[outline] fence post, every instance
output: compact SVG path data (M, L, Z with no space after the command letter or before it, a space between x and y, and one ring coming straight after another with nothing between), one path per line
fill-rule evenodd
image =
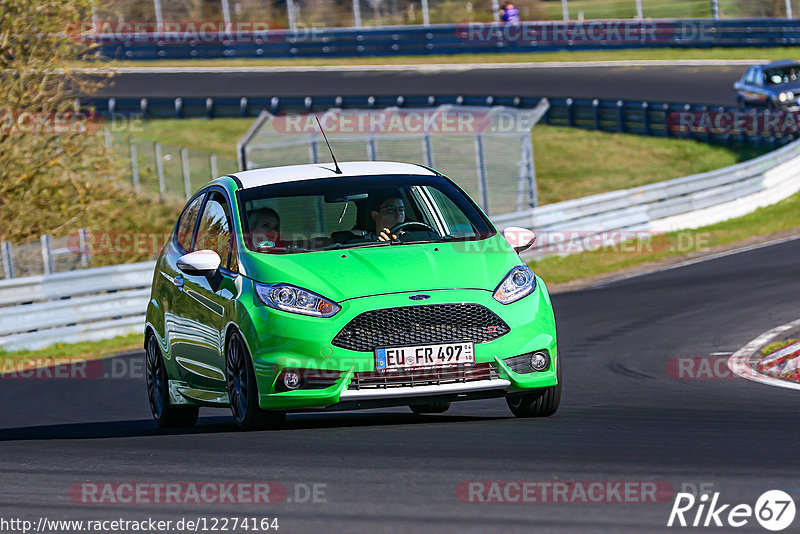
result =
M312 132L309 136L309 162L315 164L319 163L318 149L316 137Z
M209 155L209 161L211 176L212 181L218 177L219 177L217 163L217 156L214 152Z
M230 31L231 20L229 3L228 0L221 0L221 5L223 18L225 26L225 31L228 32Z
M570 19L569 15L568 0L561 0L562 8L562 19L566 21Z
M477 166L479 191L481 200L481 207L488 216L489 212L488 189L487 179L482 136L481 134L477 134L475 137L476 162Z
M165 199L165 183L163 163L162 147L159 142L154 142L154 151L156 163L156 167L158 179L160 200L163 202Z
M88 267L91 257L91 250L89 246L89 240L88 229L82 227L79 231L80 262L82 267Z
M362 24L360 8L359 4L360 0L353 0L353 6L354 26L357 28L361 28Z
M421 0L421 5L423 18L423 22L424 26L429 26L430 24L429 7L428 0ZM789 0L787 0L788 4Z
M645 135L650 136L651 134L650 116L649 109L649 102L643 102L642 107L644 116L643 120L644 124L644 131Z
M636 0L636 14L637 12L636 18L639 19L643 19L643 13L642 0Z
M377 157L377 149L375 140L375 136L369 136L367 143L367 155L369 161L376 161Z
M426 166L430 167L434 167L433 151L432 146L430 134L426 133L423 137L423 158Z
M110 150L111 149L112 141L110 131L106 128L103 130L105 146L106 150Z
M626 129L625 124L625 114L624 103L621 99L617 101L618 115L618 132L625 133Z
M711 0L712 12L712 16L715 20L719 18L719 4L718 0Z
M44 270L44 274L47 275L52 274L54 270L53 265L53 259L51 247L51 240L50 235L45 234L41 236L42 255Z
M181 157L181 161L184 183L185 196L187 201L191 196L191 188L190 175L188 154L188 150L184 147L180 148Z
M11 242L3 241L0 247L0 253L2 256L5 278L8 279L14 278L14 268L12 248Z
M287 15L289 27L290 31L296 31L296 22L295 18L296 14L293 0L287 0Z
M133 183L134 189L137 193L140 192L139 167L138 169L138 154L137 147L134 141L130 141L130 146L131 166Z

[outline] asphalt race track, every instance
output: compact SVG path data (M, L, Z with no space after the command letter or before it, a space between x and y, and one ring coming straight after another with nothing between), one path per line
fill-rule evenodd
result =
M477 95L591 98L641 100L716 105L736 105L732 85L747 68L742 65L730 66L704 66L596 67L574 66L550 68L490 68L454 70L412 70L401 66L394 70L339 71L309 69L304 71L203 73L189 72L121 73L112 81L113 85L102 91L104 97L242 97L362 95Z
M240 516L279 517L281 533L330 532L566 532L649 532L681 530L665 528L673 499L658 503L481 504L461 502L455 490L464 481L662 481L679 492L683 484L713 484L722 502L752 505L763 491L780 488L800 498L798 453L800 396L796 392L737 379L688 380L667 376L667 362L674 357L703 357L716 352L733 352L763 331L798 318L800 239L581 291L554 296L565 375L565 393L559 413L545 420L515 420L500 399L457 404L443 416L415 416L403 408L364 412L290 415L284 430L253 433L237 433L225 411L204 410L197 428L183 432L160 432L151 421L142 377L83 380L54 379L0 380L0 517L67 519L162 518ZM286 502L271 505L75 504L68 497L71 485L88 481L278 481L288 488L292 501L296 484L325 484L325 502ZM116 359L121 369L142 356ZM743 532L763 531L752 518Z

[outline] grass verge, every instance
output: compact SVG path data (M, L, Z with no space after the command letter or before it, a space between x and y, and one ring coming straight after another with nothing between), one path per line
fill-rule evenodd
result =
M762 348L761 351L762 355L766 356L783 348L798 342L800 339L788 339L781 341L771 343Z
M143 334L135 333L125 336L120 336L104 340L85 342L62 344L61 343L37 350L6 351L0 350L0 375L20 370L56 365L62 363L76 363L82 361L96 359L126 351L143 348Z
M83 62L78 65L89 67L277 67L324 66L385 65L413 65L454 64L465 65L471 63L527 63L560 62L621 61L750 60L756 62L797 57L797 47L776 47L772 48L727 48L693 49L670 48L605 51L511 52L496 53L388 56L314 58L267 58L171 59L147 61L133 61Z

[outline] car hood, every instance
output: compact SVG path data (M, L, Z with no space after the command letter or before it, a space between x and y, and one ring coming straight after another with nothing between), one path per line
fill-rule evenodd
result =
M264 283L286 282L313 291L338 302L348 299L386 293L446 289L475 289L494 290L508 271L522 261L499 234L484 241L461 243L436 243L397 245L292 254L267 254L251 253L246 255L244 269L248 277Z

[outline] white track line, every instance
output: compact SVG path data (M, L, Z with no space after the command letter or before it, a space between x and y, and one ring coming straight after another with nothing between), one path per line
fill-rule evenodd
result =
M728 366L731 371L741 377L753 381L769 385L791 389L800 390L800 383L786 381L759 373L750 364L750 359L753 353L779 336L783 333L794 328L800 327L800 319L794 321L774 328L762 334L740 349L729 358L728 362Z
M474 70L517 69L596 68L601 67L606 68L655 67L747 66L768 61L768 59L742 59L740 60L637 60L570 62L483 63L423 64L353 65L285 66L218 66L204 67L182 66L124 67L90 68L80 69L88 73L152 74L179 73L216 74L239 73L321 72L343 72L398 71L403 72L412 71L425 73L442 72L457 72Z

